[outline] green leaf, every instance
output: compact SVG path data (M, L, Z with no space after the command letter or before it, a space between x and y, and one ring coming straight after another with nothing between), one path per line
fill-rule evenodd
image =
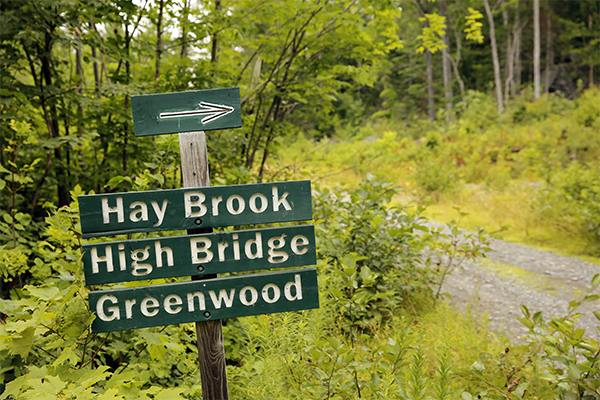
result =
M521 304L520 307L522 313L528 320L530 317L530 313L527 307L526 306Z
M33 344L33 338L35 330L35 327L29 327L24 330L20 332L20 337L13 337L9 349L10 353L16 355L20 355L25 360Z
M534 327L534 323L530 320L526 318L517 318L517 320L521 322L524 325L530 329L533 329Z
M154 396L154 400L185 400L185 398L181 396L181 393L185 390L185 386L181 388L171 388L163 389Z
M485 367L483 363L479 360L477 360L470 366L471 371L478 372L483 372L485 369Z
M60 292L60 289L55 286L26 286L25 289L32 295L43 300L50 300L57 296Z
M583 302L591 302L596 300L600 298L600 295L593 293L591 294L589 294L584 297Z
M592 279L591 284L594 288L600 285L600 274L595 274L593 278Z

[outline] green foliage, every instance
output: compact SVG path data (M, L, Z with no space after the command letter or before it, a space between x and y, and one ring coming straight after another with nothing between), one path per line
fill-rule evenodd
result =
M600 256L600 178L600 163L586 167L578 162L573 162L566 167L551 175L550 181L546 183L539 193L537 201L539 205L541 215L551 220L563 230L579 232L589 239L590 253Z
M576 323L580 315L577 311L582 302L598 302L600 296L594 292L600 284L600 274L596 274L592 280L589 292L580 299L570 303L568 315L560 317L552 316L549 321L544 319L541 311L532 315L526 306L520 305L524 317L519 319L529 330L529 354L525 360L508 360L509 347L501 356L497 368L490 369L481 361L477 361L470 367L474 377L486 383L487 389L472 394L467 392L463 393L463 399L469 399L479 395L484 399L497 399L501 398L516 399L536 399L549 398L590 400L600 397L600 348L597 341L585 337L583 329L576 328ZM535 374L531 375L524 373L529 364L533 366ZM599 312L594 312L595 317L600 321Z
M463 30L466 34L466 39L469 40L474 41L480 44L483 43L484 38L481 29L484 25L480 22L478 20L483 18L483 15L479 11L469 7L468 8L469 15L465 17L467 27Z
M433 54L446 47L443 42L442 37L445 33L446 25L445 23L446 17L436 13L431 14L425 14L425 17L418 19L422 22L426 22L421 35L417 36L417 40L421 40L421 44L416 51L418 53L423 53L426 49Z
M331 291L340 309L348 309L348 325L363 328L368 325L375 326L382 321L389 320L398 307L410 305L414 294L430 291L429 284L434 278L422 252L428 245L428 239L418 232L429 231L420 215L423 209L418 207L414 210L404 207L392 206L388 203L397 192L392 183L380 181L373 175L367 173L367 178L354 190L331 190L320 193L315 197L314 211L318 244L320 248L319 256L332 271L327 278L330 286L338 287Z

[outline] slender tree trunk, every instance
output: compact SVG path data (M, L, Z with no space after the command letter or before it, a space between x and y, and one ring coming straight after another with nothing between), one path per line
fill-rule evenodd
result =
M461 57L461 51L462 45L461 36L453 24L453 31L455 39L456 47L456 59L454 59L448 51L447 56L451 62L455 77L458 83L461 94L461 98L464 102L464 94L465 90L464 83L460 75L458 67Z
M91 51L93 59L93 68L95 87L97 97L100 97L101 89L101 76L99 72L98 64L97 59L97 52L96 47L92 45L91 47ZM96 32L96 29L94 23L91 22L89 23L90 31Z
M76 50L76 72L78 79L77 92L79 97L79 101L77 107L79 122L77 123L78 133L79 135L81 132L81 127L80 122L83 115L83 107L81 101L83 94L83 85L84 81L81 50L83 46L79 32L77 29L77 42L75 50Z
M593 56L594 52L590 50L589 61L589 85L590 87L594 85L594 75L593 60ZM592 24L593 19L591 13L588 17L588 21L589 27L590 32L593 32L592 28L593 26L593 22Z
M496 42L495 31L495 26L493 17L492 12L490 8L488 0L484 0L484 4L486 12L490 26L490 38L492 50L495 84L496 90L497 106L499 114L501 114L504 112L504 108L502 94L502 90L500 69L499 60Z
M53 85L51 63L52 40L52 36L55 26L49 26L45 34L45 42L44 49L40 48L41 76L40 80L44 81L46 87ZM56 146L54 150L54 157L57 161L55 169L55 174L57 185L57 193L59 206L68 205L69 201L68 189L65 182L66 174L63 163L61 146ZM56 100L52 99L49 106L50 112L50 116L48 125L50 138L60 137L58 115L56 104Z
M130 46L131 38L129 32L129 28L127 24L125 24L125 48L126 52L125 57L125 73L126 71L125 81L128 86L130 83L130 74L131 74L129 57L130 51ZM128 145L128 130L129 124L127 120L125 120L123 128L123 138L122 161L122 168L124 173L128 172L127 171L128 155L127 149ZM126 113L130 111L129 99L129 95L125 93L124 102L124 109Z
M211 48L211 63L216 64L218 60L218 32L214 29L214 25L213 23L213 28ZM221 8L221 0L215 0L215 8L214 12L216 16ZM213 72L214 76L216 76L216 66Z
M443 42L445 47L442 50L443 86L444 84L446 116L446 121L450 123L451 117L451 111L453 107L453 95L454 97L452 86L451 69L449 53L450 49L449 37L447 33L447 27L446 31L442 37ZM440 13L443 17L447 15L447 5L445 0L442 0L440 4ZM449 26L448 18L446 16L446 25Z
M533 69L534 91L534 99L537 100L540 96L541 77L540 68L540 55L541 51L540 44L540 15L539 0L533 0L533 11L534 19L533 17L534 29L534 40Z
M551 82L551 73L553 61L552 46L551 18L550 10L548 5L548 8L546 18L546 63L544 89L544 93L549 93Z
M520 13L520 2L521 1L517 0L515 7L515 25L516 29L514 35L514 75L512 89L511 91L514 96L520 94L521 80L522 69L521 58L522 26L521 28Z
M181 46L180 57L187 57L187 26L189 22L188 18L189 12L189 0L184 0L184 4L183 4L181 12L182 18L180 22L181 30Z
M159 89L160 69L160 64L162 53L162 25L164 5L164 0L159 0L159 11L157 21L157 29L156 33L157 35L156 50L155 73L155 81L157 89Z
M435 101L434 97L433 74L432 55L429 50L425 50L426 59L427 67L427 77L428 99L428 117L430 121L435 121L436 117Z
M508 9L504 8L502 13L503 17L503 22L505 30L507 36L505 46L505 76L504 95L504 99L507 104L509 100L510 89L513 80L514 52L514 31L511 40L511 36L509 28L509 23L510 21Z

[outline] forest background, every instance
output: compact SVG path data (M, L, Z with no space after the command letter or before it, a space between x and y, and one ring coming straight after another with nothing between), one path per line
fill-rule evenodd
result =
M243 128L207 134L212 185L309 178L315 183L315 218L319 237L320 311L232 320L224 325L232 391L242 398L359 398L367 393L383 398L437 396L550 396L557 393L598 394L598 344L573 327L577 306L557 326L524 308L524 318L537 341L515 353L512 373L503 351L507 338L491 340L479 322L458 315L436 300L444 274L456 266L453 260L482 255L489 239L480 231L464 243L448 246L459 231L439 232L424 225L427 217L456 226L457 215L467 229L482 226L514 240L596 260L600 253L600 91L600 3L596 1L440 1L298 0L176 1L162 0L116 1L101 0L21 1L1 0L0 165L1 381L7 398L27 398L44 392L48 398L172 398L197 396L199 389L191 325L93 335L82 275L76 194L182 187L176 136L134 137L130 101L131 95L240 86ZM441 329L448 317L460 322L449 338ZM581 300L597 301L592 292Z

